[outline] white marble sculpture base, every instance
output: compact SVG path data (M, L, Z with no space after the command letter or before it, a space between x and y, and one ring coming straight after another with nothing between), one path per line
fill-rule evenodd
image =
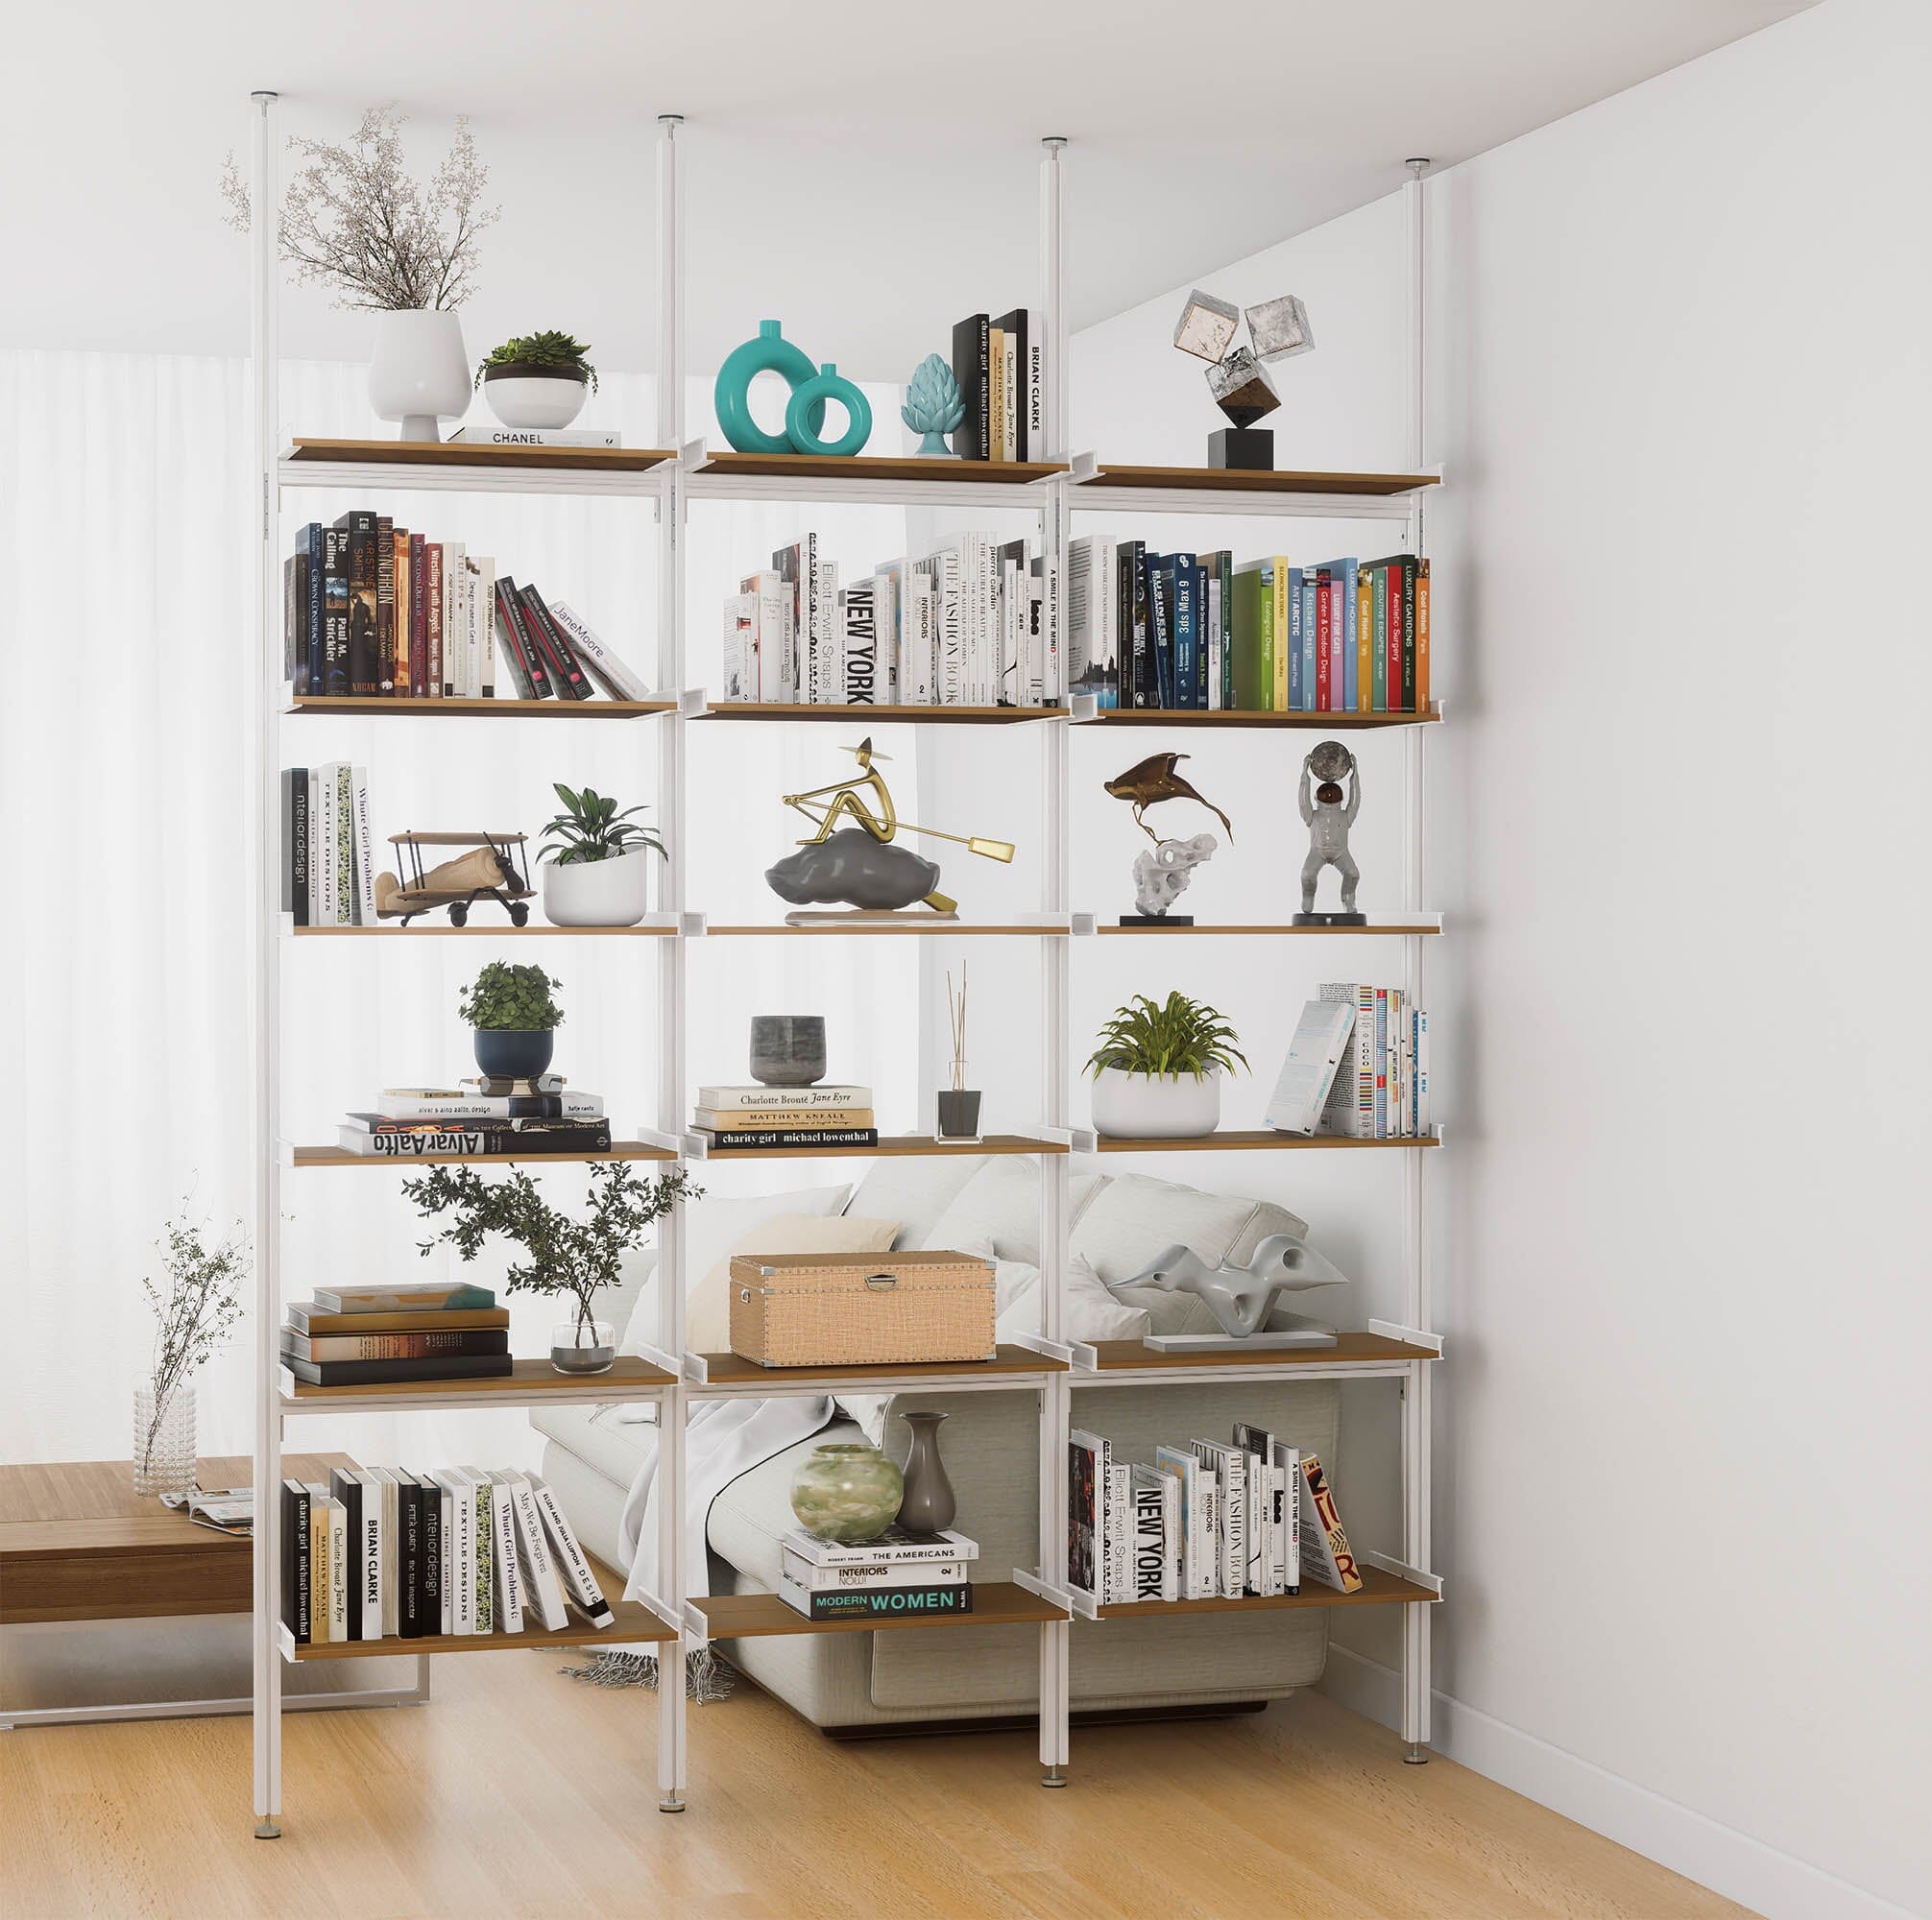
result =
M1144 1343L1149 1349L1160 1352L1248 1351L1318 1348L1332 1347L1338 1343L1333 1332L1303 1331L1263 1332L1244 1337L1217 1332L1212 1334L1151 1334L1145 1336Z

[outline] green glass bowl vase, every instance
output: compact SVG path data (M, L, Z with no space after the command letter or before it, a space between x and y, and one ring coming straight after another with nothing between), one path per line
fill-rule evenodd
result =
M813 1538L842 1545L859 1545L880 1536L896 1519L905 1491L902 1470L874 1446L856 1443L818 1446L794 1473L789 1489L790 1507L802 1529Z

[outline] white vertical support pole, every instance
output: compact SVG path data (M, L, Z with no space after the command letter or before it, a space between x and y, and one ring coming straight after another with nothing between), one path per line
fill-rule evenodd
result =
M257 887L254 923L254 1072L255 1417L253 1471L254 1504L252 1636L254 1833L257 1838L278 1838L281 1788L281 1667L277 1630L280 1616L278 1588L280 1422L278 1338L279 1297L279 891L278 868L279 798L278 677L269 670L269 638L278 630L279 572L275 552L278 518L278 197L276 174L277 93L259 90L251 95L251 338L254 479L251 502L257 585L245 639L251 664L247 679L255 706L254 802L244 816L253 822Z
M1431 1568L1430 1513L1433 1473L1429 1366L1420 1362L1412 1365L1402 1386L1403 1553L1410 1566ZM1425 159L1411 158L1405 191L1409 255L1409 452L1417 471L1427 459L1425 255ZM1431 1607L1413 1602L1403 1607L1402 1729L1409 1763L1426 1762L1431 1712ZM1425 1213L1426 1152L1403 1154L1405 1315L1407 1325L1432 1330ZM1424 746L1429 728L1416 724L1404 729L1404 881L1406 908L1420 911L1424 879ZM1425 1004L1424 939L1405 938L1404 1004L1411 1008ZM1408 529L1412 551L1419 558L1424 550L1422 493L1413 494Z
M1044 415L1050 457L1063 457L1068 439L1061 164L1066 139L1052 135L1042 141L1041 213ZM1071 1389L1064 1375L1051 1379L1040 1395L1039 1529L1038 1565L1042 1579L1059 1588L1066 1584L1067 1433L1071 1423ZM1070 1127L1068 1072L1070 941L1058 935L1042 939L1043 1112L1047 1125ZM1045 844L1042 911L1059 917L1069 912L1068 807L1068 724L1055 719L1044 723L1042 764ZM1069 1758L1071 1627L1065 1620L1041 1625L1039 1753L1044 1787L1064 1788ZM1063 1338L1069 1169L1065 1153L1041 1156L1042 1333L1050 1339ZM1043 491L1040 551L1064 583L1070 515L1065 486L1056 481ZM1059 625L1051 643L1065 662L1065 585L1052 605Z
M661 1399L659 1414L659 1594L681 1631L678 1640L658 1645L658 1780L660 1812L680 1812L685 1807L687 1707L682 1615L685 1596L686 1477L685 1467L686 1405L681 1380ZM657 435L661 447L682 446L684 366L682 268L682 199L676 145L682 115L659 115L658 167L659 307ZM676 694L684 685L685 547L687 503L682 467L669 461L659 504L659 685ZM686 721L680 709L659 719L659 825L666 848L662 906L681 918L686 906ZM661 945L659 1128L678 1133L684 1117L687 952L681 929ZM686 1338L685 1227L681 1206L660 1222L658 1342L670 1355L682 1356Z

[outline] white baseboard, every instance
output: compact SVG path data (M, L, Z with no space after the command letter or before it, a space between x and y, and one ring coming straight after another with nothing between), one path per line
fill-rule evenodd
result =
M1437 1692L1432 1697L1432 1750L1774 1920L1915 1920L1908 1910ZM1320 1692L1348 1709L1395 1730L1400 1722L1400 1676L1395 1670L1331 1643Z

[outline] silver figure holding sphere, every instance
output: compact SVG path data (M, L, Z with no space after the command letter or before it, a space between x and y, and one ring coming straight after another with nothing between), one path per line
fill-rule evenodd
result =
M1340 741L1326 740L1317 744L1305 757L1297 786L1300 814L1309 830L1309 850L1301 870L1302 903L1293 925L1365 925L1367 918L1355 909L1359 871L1349 850L1349 833L1361 806L1361 780L1355 756ZM1340 878L1340 911L1317 913L1315 903L1318 880L1325 867L1334 866Z

